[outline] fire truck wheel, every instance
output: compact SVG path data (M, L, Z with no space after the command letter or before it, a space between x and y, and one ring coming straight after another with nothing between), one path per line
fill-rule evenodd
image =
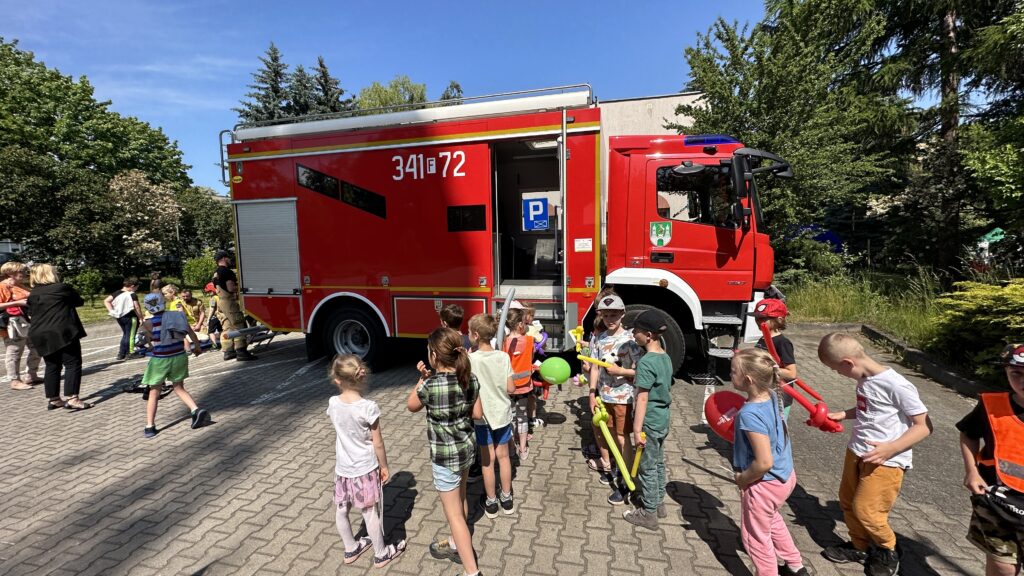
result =
M330 355L339 354L355 354L368 363L372 363L384 344L385 335L378 320L366 312L356 307L345 307L333 312L326 323L323 333L323 341L325 349Z
M673 373L678 372L684 361L686 352L684 336L677 322L669 315L656 307L644 304L627 304L623 321L623 325L632 330L633 319L646 310L655 310L662 315L667 329L663 335L664 345L666 352L672 360Z

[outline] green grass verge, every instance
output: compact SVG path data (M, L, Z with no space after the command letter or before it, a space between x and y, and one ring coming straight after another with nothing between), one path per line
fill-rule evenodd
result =
M87 298L84 306L77 308L79 316L84 324L94 324L106 321L111 320L103 303L105 296L97 296L91 301Z
M803 282L785 289L792 321L847 322L867 323L907 341L913 347L924 348L935 333L937 285L929 276L923 274L917 278L910 278L898 283L890 277L879 279L868 276L837 276Z

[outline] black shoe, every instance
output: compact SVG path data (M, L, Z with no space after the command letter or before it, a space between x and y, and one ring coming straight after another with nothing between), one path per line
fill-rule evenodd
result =
M236 359L236 352L234 351L226 351L228 352L224 352L223 357L224 361L227 361Z
M115 362L122 362L126 360L126 357L121 355L117 355L115 358Z
M625 503L625 497L622 491L618 488L614 488L612 492L607 499L608 503L614 505L621 505Z
M239 350L235 352L236 357L236 361L252 361L257 360L257 357L246 350Z
M497 517L500 509L498 499L490 500L486 498L484 500L484 509L485 513L488 518L493 519Z
M514 505L513 495L510 491L506 499L504 494L499 494L499 499L500 505L504 514L509 515L513 514L515 510Z
M194 429L204 426L211 422L212 419L208 411L199 407L192 415L192 419L191 428Z
M807 571L806 567L802 567L798 570L795 571L786 564L783 564L779 566L778 572L779 576L809 576L809 572Z
M600 472L599 478L599 482L603 485L607 486L611 485L613 481L613 477L611 473L607 472Z
M823 549L822 554L828 560L835 563L850 563L852 562L864 564L868 556L867 552L856 549L850 541L839 545L829 546Z
M429 551L432 557L438 559L446 559L456 563L461 564L462 562L458 552L449 545L447 539L445 539L432 542L429 546Z
M895 550L874 547L868 556L865 566L865 574L869 576L893 576L897 574L899 569L899 557Z
M157 428L155 426L151 427L144 427L144 438L151 438L156 436L158 432Z

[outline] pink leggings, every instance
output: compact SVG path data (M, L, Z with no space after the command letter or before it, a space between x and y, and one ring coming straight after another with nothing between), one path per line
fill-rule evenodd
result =
M741 492L742 521L741 530L742 541L747 552L754 564L757 576L777 575L779 570L776 557L781 558L792 570L798 570L802 565L802 559L784 522L780 508L794 489L796 484L796 476L793 472L785 483L774 480L757 482Z

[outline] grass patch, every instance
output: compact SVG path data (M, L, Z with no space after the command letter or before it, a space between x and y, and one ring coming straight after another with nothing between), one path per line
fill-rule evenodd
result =
M918 277L896 281L891 277L875 278L868 275L851 276L841 275L802 282L786 289L787 303L794 321L845 322L868 323L905 340L913 347L924 348L934 335L938 312L936 301L939 291L937 283L929 274L922 272Z
M106 321L111 319L106 308L103 303L105 296L97 296L91 301L85 297L86 304L76 309L83 324L94 324Z

